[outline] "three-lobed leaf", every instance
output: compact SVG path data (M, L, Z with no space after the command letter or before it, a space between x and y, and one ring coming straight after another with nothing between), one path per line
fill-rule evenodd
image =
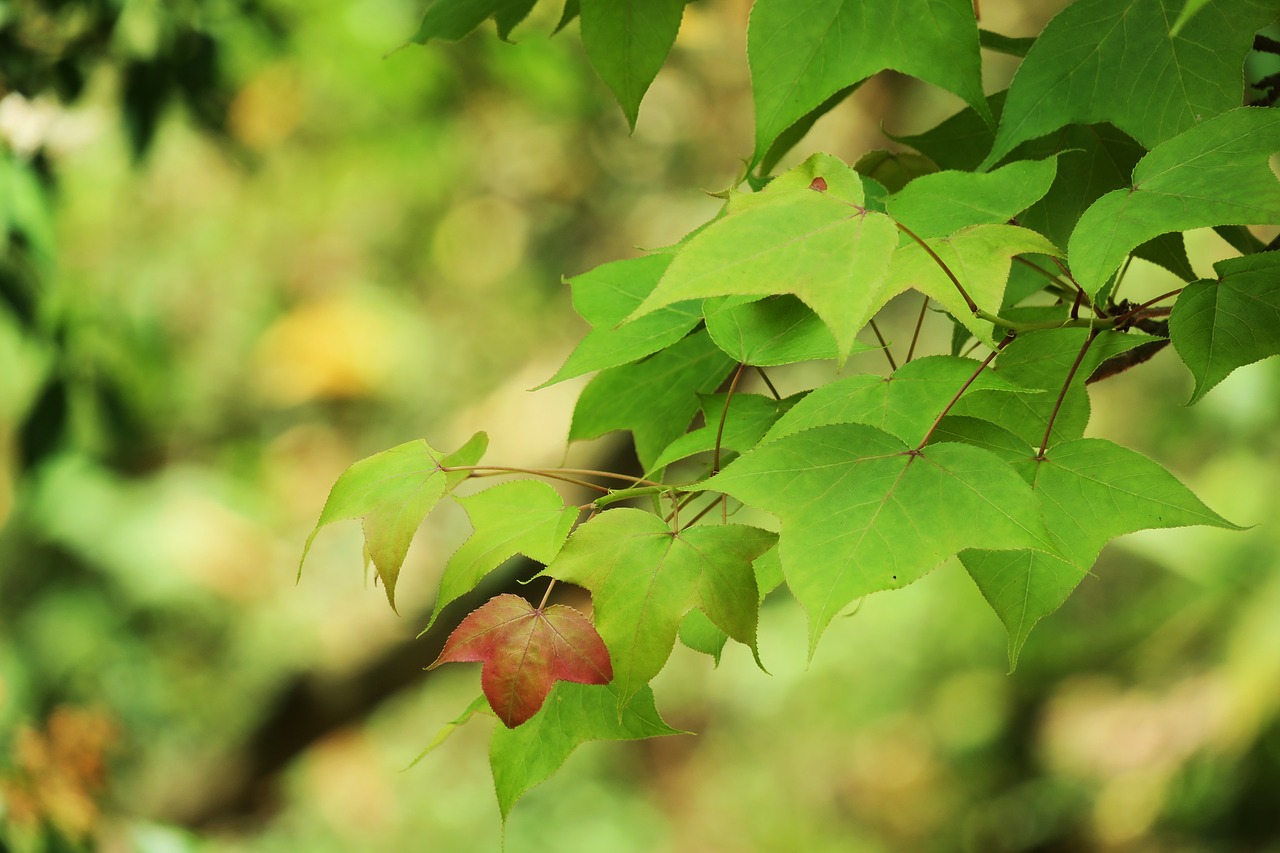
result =
M306 542L299 564L299 573L319 529L335 521L359 518L363 521L366 555L373 563L393 609L396 583L411 540L425 517L445 495L467 476L466 472L446 472L447 467L475 465L488 445L485 433L478 433L454 454L442 455L423 440L407 442L354 463L335 482L315 527Z
M609 652L590 621L575 609L561 604L538 609L519 596L503 593L469 614L450 635L436 661L428 669L450 662L482 662L482 690L496 716L509 728L516 728L538 712L556 681L601 685L609 683L614 677Z
M837 424L806 430L759 446L704 483L705 488L722 491L748 505L775 514L781 521L780 554L787 585L809 614L810 655L820 636L839 610L860 596L909 584L965 548L1057 550L1048 535L1031 489L1006 462L990 452L962 444L938 444L916 451L896 436L864 424Z
M894 223L887 216L861 208L861 184L856 175L845 197L824 179L825 189L787 186L760 194L760 202L738 207L694 237L680 249L656 288L631 316L632 320L682 300L720 296L767 296L790 293L799 298L823 320L834 336L841 362L854 347L857 334L880 306L882 284L899 237Z
M1189 489L1158 464L1136 452L1102 439L1085 438L1054 445L1040 457L1025 443L1006 456L1031 486L1041 505L1049 531L1060 552L1058 556L1034 550L1015 553L974 550L961 553L961 561L1008 630L1010 667L1015 667L1021 649L1034 625L1061 605L1095 561L1103 546L1112 538L1139 530L1200 525L1239 529L1205 506Z

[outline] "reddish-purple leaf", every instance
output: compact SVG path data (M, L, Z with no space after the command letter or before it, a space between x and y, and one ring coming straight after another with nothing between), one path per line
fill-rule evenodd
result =
M535 610L525 599L508 593L495 597L467 616L450 635L441 653L430 669L447 662L482 662L482 689L496 715L510 728L518 726L537 713L556 680L587 684L607 684L614 678L608 650L591 622L575 609L561 604Z

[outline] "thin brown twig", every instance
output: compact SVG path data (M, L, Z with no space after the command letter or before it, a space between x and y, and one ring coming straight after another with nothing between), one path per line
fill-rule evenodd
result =
M731 401L741 376L747 365L744 363L739 365L732 379L728 389L717 432L713 456L712 476L720 471L721 448L723 435Z
M755 369L769 390L776 400L781 401L782 397L781 396L762 367L756 365Z
M929 303L929 297L925 294L914 330L905 362L910 362L913 358Z
M980 374L986 369L994 358L1016 337L1011 331L984 360L980 365L955 394L936 418L915 450L920 451L927 443L929 439L936 430L941 421Z
M1036 459L1041 461L1045 460L1045 455L1051 435L1052 428L1068 390L1091 344L1099 333L1100 329L1092 329L1077 355L1068 373L1046 425L1046 429Z
M897 365L886 341L873 318L869 321L869 325L878 341L890 365L891 371L897 371Z

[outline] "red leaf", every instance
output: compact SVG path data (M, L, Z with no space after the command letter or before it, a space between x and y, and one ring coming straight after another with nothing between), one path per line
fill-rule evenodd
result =
M607 684L614 678L608 650L591 622L575 609L561 604L535 610L525 599L508 593L495 597L467 616L450 635L443 649L430 669L447 662L482 662L482 689L496 715L511 729L521 724L538 712L555 681L562 680L585 684Z

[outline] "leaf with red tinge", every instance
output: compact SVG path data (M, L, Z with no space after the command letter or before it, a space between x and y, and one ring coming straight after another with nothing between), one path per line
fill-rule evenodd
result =
M532 717L541 707L556 680L586 684L608 684L614 676L608 650L591 622L575 609L561 604L535 610L525 599L510 593L495 597L467 616L451 634L438 658L428 669L447 662L482 662L482 689L492 709L508 728L514 728Z

